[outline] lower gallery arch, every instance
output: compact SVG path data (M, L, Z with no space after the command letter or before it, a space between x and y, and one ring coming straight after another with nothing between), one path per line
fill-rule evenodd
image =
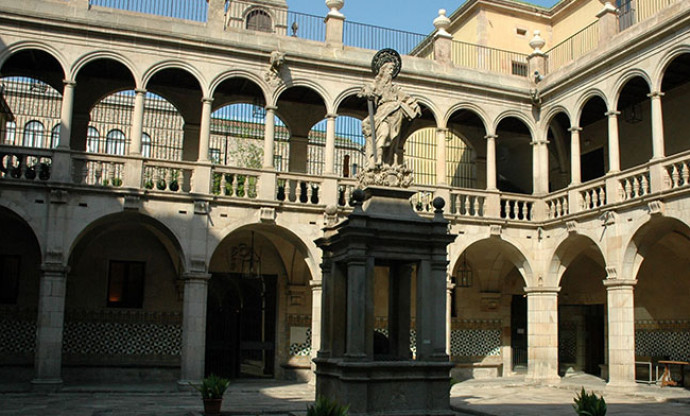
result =
M0 208L0 228L4 236L0 241L0 379L10 382L28 381L32 378L35 347L36 321L39 292L41 253L38 241L30 226L17 214L7 208Z
M560 285L561 289L558 296L558 347L559 375L566 376L582 372L606 378L606 326L607 318L606 307L607 299L603 281L606 277L605 261L597 245L587 237L574 235L566 239L557 249L553 267L558 267L561 271Z
M313 279L307 263L306 249L296 236L284 229L269 225L251 225L237 229L224 238L213 253L209 266L211 277L208 288L207 309L205 371L207 375L211 373L231 378L248 378L309 379L311 375L310 360L312 349L312 298L309 283Z
M69 259L70 270L67 276L63 344L63 379L67 382L111 382L144 381L154 378L158 381L176 381L179 377L182 329L183 287L180 277L183 263L177 243L166 228L156 220L139 214L116 214L100 219L85 229L73 247Z
M653 219L639 229L633 239L627 258L635 251L639 268L633 277L638 281L634 288L635 358L636 362L651 362L653 370L660 360L673 360L688 361L690 355L690 304L687 300L690 293L690 261L687 254L690 249L690 228L685 224L675 219L662 217ZM649 381L648 366L638 365L636 369L636 379ZM680 376L674 367L672 376L677 382ZM685 381L686 388L690 384L686 376ZM652 373L652 380L657 376Z
M456 367L452 370L452 377L459 380L478 378L505 376L517 373L527 373L527 299L524 292L525 280L522 273L529 273L529 268L518 262L525 261L513 246L501 239L489 238L472 244L460 254L452 270L449 294L450 336L450 356Z

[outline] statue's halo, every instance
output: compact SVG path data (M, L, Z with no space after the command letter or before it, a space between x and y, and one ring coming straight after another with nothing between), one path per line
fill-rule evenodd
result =
M393 62L395 66L392 76L394 78L400 73L402 62L400 54L395 50L390 48L386 48L378 51L374 56L371 64L372 72L377 75L381 67L384 64L388 62Z

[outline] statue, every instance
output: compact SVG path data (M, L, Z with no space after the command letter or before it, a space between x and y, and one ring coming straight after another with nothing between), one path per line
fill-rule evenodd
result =
M372 63L372 70L377 74L372 83L363 87L357 96L368 98L370 116L362 122L362 133L367 141L368 170L377 167L403 166L403 152L404 138L400 136L400 129L404 118L410 120L421 115L421 111L416 100L401 90L400 86L393 84L393 79L400 71L401 59L397 52L391 49L384 49L376 54ZM374 113L372 104L376 104L376 109Z

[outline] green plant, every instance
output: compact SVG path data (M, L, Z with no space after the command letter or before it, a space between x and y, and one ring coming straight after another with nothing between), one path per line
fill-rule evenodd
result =
M348 414L349 406L344 406L340 405L337 401L328 399L327 397L321 396L316 400L313 406L308 406L307 412L307 416L347 416Z
M599 397L593 392L588 394L583 387L579 395L575 398L573 407L578 415L591 416L604 416L606 413L607 407L603 396Z
M191 386L201 393L203 399L222 399L224 393L228 387L230 382L229 380L212 374L202 380L202 383L198 386L190 383Z

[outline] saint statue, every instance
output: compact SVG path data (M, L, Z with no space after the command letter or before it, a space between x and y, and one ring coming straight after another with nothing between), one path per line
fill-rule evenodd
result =
M370 116L362 122L362 131L367 141L367 148L368 168L372 169L378 166L392 166L403 165L403 147L405 138L401 137L401 126L404 118L410 120L422 115L417 101L392 82L400 69L400 58L396 51L394 55L384 55L377 63L376 58L372 66L377 71L374 81L370 84L363 87L358 96L365 97L377 107L372 115L372 108L370 104ZM372 121L374 125L372 130Z

